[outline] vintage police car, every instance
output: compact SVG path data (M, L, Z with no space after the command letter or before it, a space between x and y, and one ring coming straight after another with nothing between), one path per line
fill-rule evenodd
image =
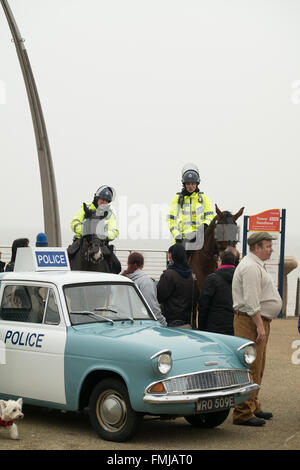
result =
M25 403L68 410L80 410L88 408L92 425L103 439L123 442L134 434L143 415L170 416L184 416L190 424L200 427L212 427L221 424L226 418L231 407L246 400L259 386L253 383L248 367L255 360L256 352L254 343L244 339L185 329L164 327L157 321L143 297L133 282L122 276L110 274L70 271L66 251L60 248L19 248L14 272L0 273L0 397L6 399L14 397L22 397Z

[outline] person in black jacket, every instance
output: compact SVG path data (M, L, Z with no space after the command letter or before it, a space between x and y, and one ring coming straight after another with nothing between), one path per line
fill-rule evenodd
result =
M21 247L28 247L29 245L29 240L26 238L15 239L12 245L11 255L11 259L9 263L6 265L5 270L6 271L14 271L15 260L17 252L17 249Z
M199 294L199 289L196 281L193 276L192 271L187 263L186 252L182 244L175 244L170 247L169 252L171 259L166 270L163 272L157 285L157 298L162 308L162 312L166 319L169 326L182 326L193 325Z
M218 333L230 335L234 335L233 322L234 316L232 294L232 282L233 276L238 260L238 256L231 251L225 250L220 256L219 265L218 269L213 273L207 276L203 285L199 300L198 313L198 329Z
M1 258L2 254L0 250L0 272L4 272L5 262L1 261Z

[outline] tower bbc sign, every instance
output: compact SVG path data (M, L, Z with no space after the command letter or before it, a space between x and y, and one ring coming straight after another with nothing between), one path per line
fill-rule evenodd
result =
M265 263L266 268L272 277L276 286L280 289L281 295L282 273L282 269L279 269L280 264L284 259L284 251L282 251L282 244L284 247L284 238L281 237L282 224L281 209L271 209L248 217L248 236L255 232L272 232L276 238L272 244L273 251L269 260L268 259ZM247 246L245 241L244 246L243 253L246 254Z
M249 216L249 223L248 230L249 232L262 231L280 232L280 209L272 209L260 213L255 215Z

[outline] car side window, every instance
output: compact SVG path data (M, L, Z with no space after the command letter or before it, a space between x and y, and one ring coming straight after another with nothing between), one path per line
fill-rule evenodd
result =
M42 323L44 315L45 307L49 288L45 287L30 287L30 292L32 295L31 300L32 298L32 310L30 316L29 314L28 322L37 323Z
M0 319L8 321L12 321L42 324L45 316L44 322L50 324L58 324L60 320L59 312L57 307L53 290L47 287L12 285L7 285L4 290L0 310Z
M4 320L13 321L28 322L30 314L32 310L32 306L31 297L27 287L18 285L10 285L5 287L2 299L1 307L0 318Z
M60 323L60 316L57 304L55 295L53 290L49 288L49 293L48 297L47 306L46 310L44 323L52 325L56 325Z

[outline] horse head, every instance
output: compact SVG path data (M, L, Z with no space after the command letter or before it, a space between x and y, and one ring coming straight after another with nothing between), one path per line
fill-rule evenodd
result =
M105 244L106 235L105 232L105 220L107 216L107 210L103 213L100 211L98 215L98 208L96 211L91 209L83 202L83 207L85 215L82 232L82 237L81 254L84 261L94 263L98 263L104 259L105 257L110 256L110 252L109 248Z
M103 251L104 243L96 234L89 234L91 235L86 235L82 237L82 248L81 253L84 260L88 262L94 263L98 263L104 259Z
M236 221L242 214L244 210L243 206L235 215L228 211L221 211L216 204L215 206L216 210L215 227L215 238L217 246L218 253L222 252L229 246L235 247L239 239L239 232L238 227Z
M195 274L200 288L201 289L205 278L217 268L217 262L220 252L224 251L229 246L235 247L238 241L238 229L236 221L242 214L244 210L243 206L235 215L228 211L221 211L216 204L216 215L205 231L204 238L204 243L202 249L196 250L191 257L189 262L194 274Z

